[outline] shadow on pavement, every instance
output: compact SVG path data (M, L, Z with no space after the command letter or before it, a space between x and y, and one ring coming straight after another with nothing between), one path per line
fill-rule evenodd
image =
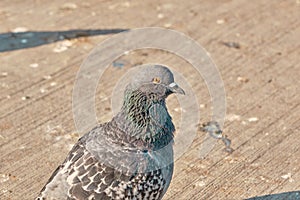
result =
M44 32L33 31L13 33L14 32L4 33L0 33L0 52L12 51L15 50L34 47L55 42L67 39L71 39L75 38L92 36L101 35L114 34L129 30L130 29L103 29L91 30L87 29L85 30L77 29L79 30L59 31L42 31Z

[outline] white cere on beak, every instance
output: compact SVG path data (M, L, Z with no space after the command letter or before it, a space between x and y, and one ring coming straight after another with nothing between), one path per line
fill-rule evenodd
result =
M169 85L170 88L177 86L178 85L174 82L170 84Z
M174 81L173 83L169 84L168 88L174 93L183 94L184 96L185 93L183 89L178 86Z

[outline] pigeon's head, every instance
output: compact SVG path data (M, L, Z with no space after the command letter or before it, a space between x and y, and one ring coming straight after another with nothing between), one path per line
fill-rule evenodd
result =
M172 93L185 94L184 90L177 85L174 81L174 77L172 73L167 67L160 65L143 65L138 67L137 73L132 79L132 81L130 85L129 83L128 89L134 90L138 90L147 94L152 94L157 95L162 97L166 97Z

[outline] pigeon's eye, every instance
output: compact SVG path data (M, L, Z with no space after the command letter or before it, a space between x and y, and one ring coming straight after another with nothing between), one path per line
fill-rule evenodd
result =
M158 77L156 77L152 79L152 82L155 83L160 83L160 78Z

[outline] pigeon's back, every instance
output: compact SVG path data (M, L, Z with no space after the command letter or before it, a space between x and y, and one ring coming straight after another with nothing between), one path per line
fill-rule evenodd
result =
M173 164L171 159L166 162L166 157L173 156L172 146L168 147L157 152L145 151L140 149L144 145L137 146L131 143L130 138L126 137L122 137L122 131L117 129L111 124L104 124L96 127L78 141L70 152L63 164L58 167L49 180L37 199L126 199L160 199L166 191L170 183L173 171Z

